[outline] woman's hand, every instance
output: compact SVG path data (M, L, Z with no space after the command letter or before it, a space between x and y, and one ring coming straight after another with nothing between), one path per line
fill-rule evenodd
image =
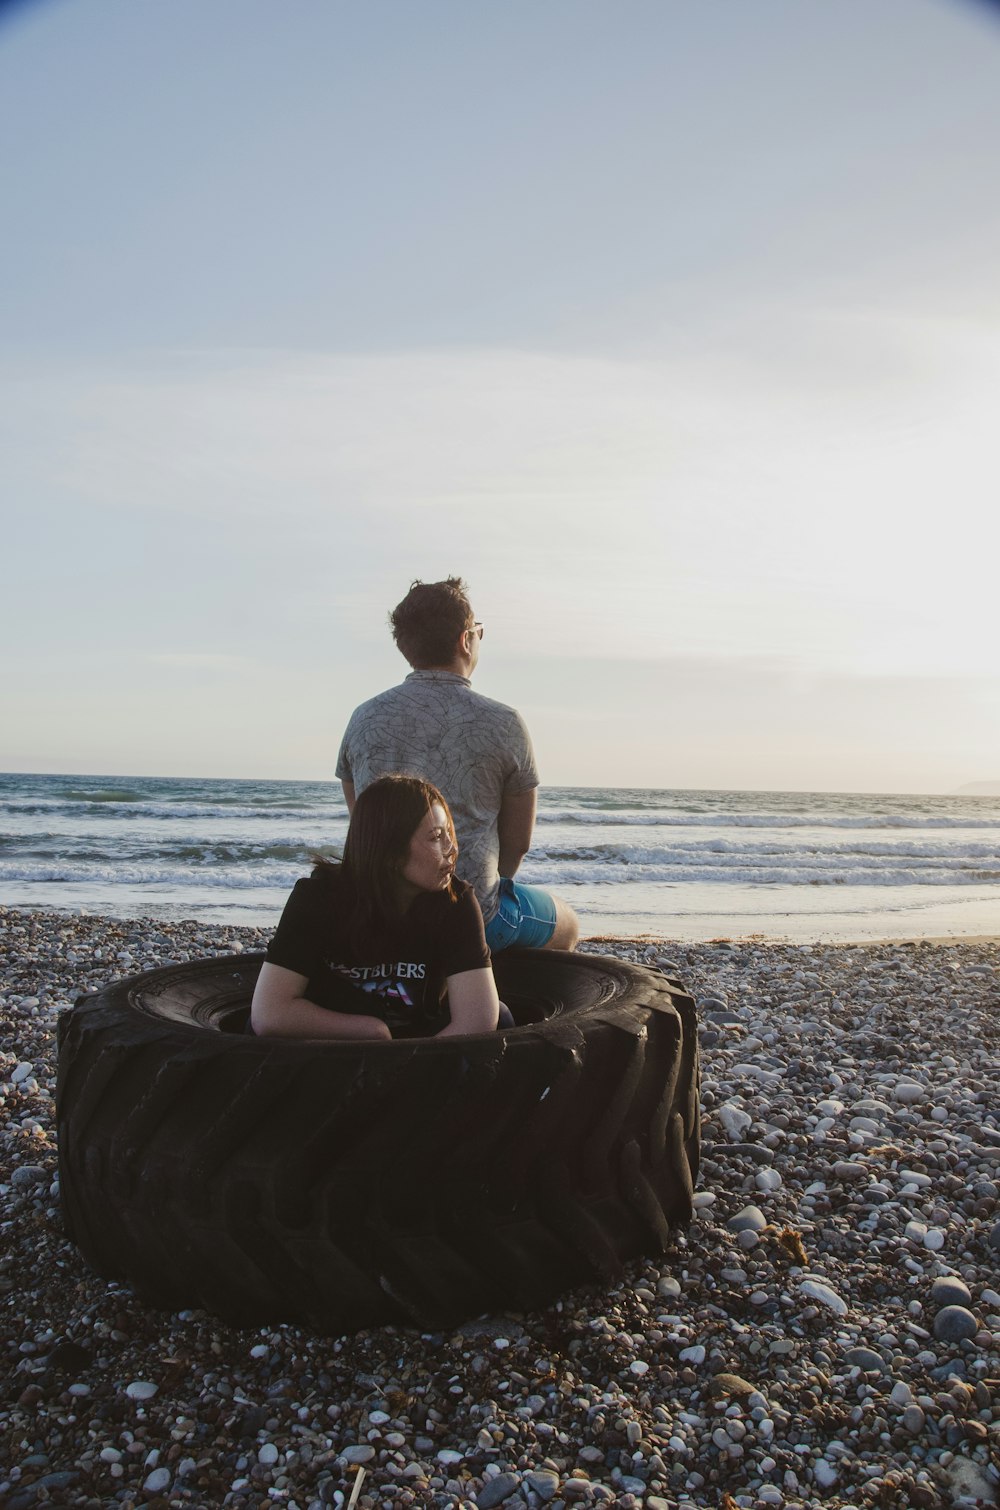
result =
M460 1035L492 1032L497 1028L499 1013L499 1000L492 969L488 967L461 972L447 978L448 1003L451 1021L435 1036Z
M308 985L308 977L271 963L265 963L261 968L251 1005L251 1023L257 1036L342 1040L392 1040L387 1023L373 1016L329 1011L304 998L303 993ZM490 972L468 972L474 974Z

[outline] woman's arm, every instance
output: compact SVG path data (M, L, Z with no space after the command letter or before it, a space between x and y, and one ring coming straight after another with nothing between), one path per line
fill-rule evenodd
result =
M453 974L447 978L447 986L450 1023L435 1036L460 1035L493 1032L497 1027L499 1012L499 1000L492 969L487 967Z
M272 963L265 963L261 968L251 1005L251 1023L257 1036L291 1037L315 1039L392 1040L388 1025L374 1016L329 1011L304 998L303 994L308 984L308 977Z

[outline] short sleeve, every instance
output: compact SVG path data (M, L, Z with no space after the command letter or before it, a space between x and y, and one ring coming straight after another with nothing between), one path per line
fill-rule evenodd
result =
M309 878L303 878L297 882L285 906L276 931L266 951L265 961L309 978L316 976L322 962L321 951L324 914L329 905L329 897Z
M535 789L539 784L539 776L531 738L523 719L516 711L512 711L512 719L509 734L508 752L511 764L504 783L504 793L518 794Z
M461 885L458 896L454 902L442 897L442 942L441 956L442 972L445 977L467 971L490 967L491 957L485 938L482 913L472 887Z
M335 770L336 777L342 781L353 782L352 766L350 762L348 741L353 721L353 715L343 736L338 755Z

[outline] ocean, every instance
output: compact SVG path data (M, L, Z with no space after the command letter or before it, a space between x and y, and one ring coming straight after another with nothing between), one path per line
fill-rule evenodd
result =
M560 893L579 913L584 935L700 940L756 935L802 941L1000 934L1000 797L574 788L547 787L541 791L535 841L519 875ZM0 774L0 898L6 905L272 926L294 881L308 870L310 852L338 854L348 817L338 782L316 782Z

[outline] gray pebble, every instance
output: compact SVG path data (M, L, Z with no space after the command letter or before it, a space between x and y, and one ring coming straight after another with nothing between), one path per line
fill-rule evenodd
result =
M527 1472L524 1480L525 1484L542 1500L547 1502L553 1498L558 1491L559 1483L559 1478L556 1473L546 1470Z
M922 1407L914 1402L905 1407L901 1415L901 1423L904 1429L912 1435L917 1435L923 1430L926 1420L925 1413Z
M974 1337L979 1329L975 1316L965 1307L955 1304L946 1306L938 1312L934 1319L933 1330L935 1338L940 1341L955 1342Z
M366 1444L348 1445L342 1450L341 1455L348 1464L364 1464L370 1462L376 1455L375 1449L371 1446Z
M971 1302L971 1294L965 1283L959 1278L955 1276L940 1276L934 1280L931 1289L931 1299L938 1308L954 1305L967 1307Z
M484 1486L477 1494L476 1503L480 1510L488 1510L499 1505L518 1489L520 1481L517 1474L510 1472L503 1472L487 1480Z
M756 1205L748 1205L728 1220L727 1226L731 1232L738 1233L745 1231L759 1232L767 1226L767 1219L763 1212Z
M27 1188L48 1178L47 1172L40 1166L28 1164L15 1168L10 1177L10 1183L16 1188Z
M859 1367L866 1371L872 1371L887 1372L887 1365L885 1359L878 1353L866 1346L858 1346L848 1349L844 1355L844 1360L847 1364Z

